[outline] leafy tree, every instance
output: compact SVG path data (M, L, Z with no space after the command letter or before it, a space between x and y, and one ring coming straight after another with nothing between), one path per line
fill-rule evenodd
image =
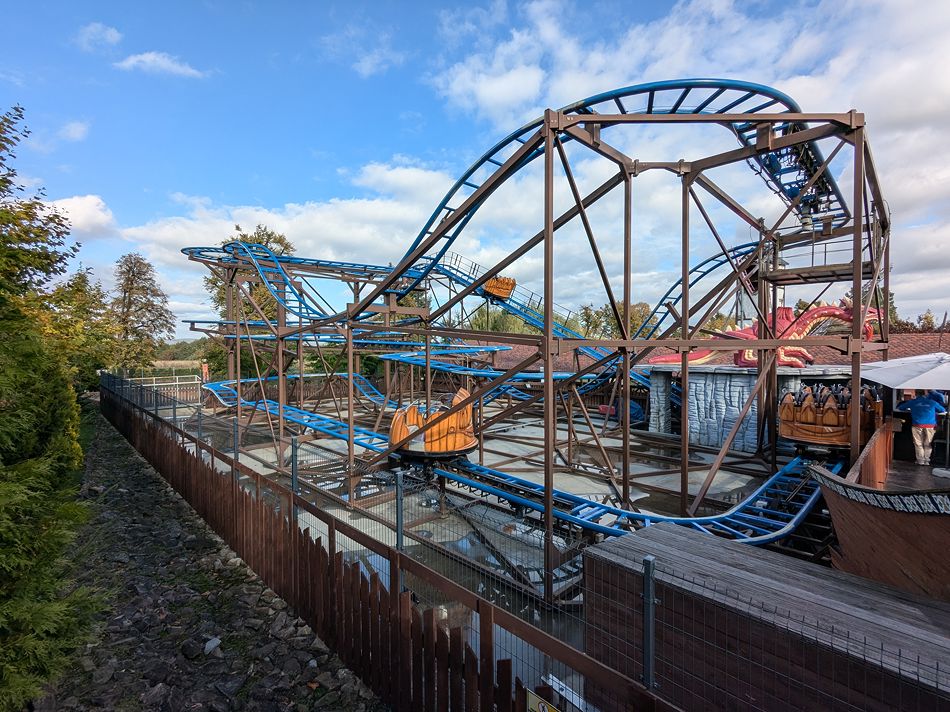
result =
M810 307L810 301L803 299L798 299L794 307L794 314L797 316L801 315L802 313Z
M655 326L658 322L657 316L651 316L652 308L647 302L636 302L630 304L629 321L630 328L629 332L631 336L645 326L649 328ZM601 311L603 322L604 335L610 338L621 338L621 333L613 310L609 303L601 307ZM619 313L623 315L623 301L617 301L616 306ZM643 333L641 338L647 334Z
M226 378L228 373L227 364L227 350L216 342L209 339L204 342L200 358L208 363L211 379ZM267 368L271 357L257 348L254 352L245 344L241 349L241 378L255 378L258 374L258 369L263 374ZM287 368L293 363L294 359L288 359Z
M118 332L118 338L116 362L120 367L128 368L146 367L152 364L162 339L171 336L174 331L173 313L167 308L168 298L159 285L152 265L137 253L128 253L117 261L115 268L116 291L111 306L112 315Z
M207 337L202 337L197 339L172 342L167 343L161 346L158 351L156 357L159 360L168 360L172 361L181 360L199 360L204 358L204 352L211 340Z
M237 241L265 246L277 255L293 255L296 249L286 236L258 223L253 232L247 233L239 225L235 225L235 234L222 241L222 245ZM225 376L227 372L227 351L217 343L207 339L203 346L201 357L207 361L212 377ZM212 303L223 319L227 317L226 285L220 276L214 274L204 277L204 285L209 294ZM277 319L277 304L265 285L258 283L250 286L250 295L269 319ZM266 367L268 359L258 352L255 366L255 357L248 346L241 348L241 378L256 377L258 367L263 371ZM251 304L250 300L236 292L239 297L237 315L238 319L244 316L251 320L258 320L260 316Z
M227 367L227 351L217 343L209 339L205 345L202 355L202 359L206 361L208 365L209 374L212 380L218 380L227 378L228 374ZM242 366L244 355L242 352Z
M580 327L580 332L584 337L593 336L598 336L603 332L605 315L602 310L594 307L592 303L580 307L578 313L578 320Z
M40 194L26 197L24 188L17 183L17 173L10 163L15 156L14 149L30 132L21 126L23 115L22 107L16 106L0 116L0 304L12 297L22 297L41 288L56 276L64 273L68 259L78 251L78 245L66 246L70 227L65 217L47 205Z
M734 319L730 315L719 312L709 318L704 328L707 330L722 333L736 328Z
M916 322L912 319L905 319L901 317L896 306L894 293L891 291L888 295L887 301L890 329L890 333L912 333L921 331L919 318ZM870 287L866 283L862 288L862 296L866 302ZM878 294L877 299L877 303L884 303L882 287L877 287ZM845 298L851 300L853 290L849 289L846 293ZM872 297L871 303L871 307L875 307L875 302Z
M277 255L291 255L295 253L295 247L285 236L259 223L252 233L245 233L239 225L235 225L235 234L222 241L222 245L237 241L265 246ZM220 276L213 274L203 278L205 289L209 292L212 303L222 317L226 317L226 285ZM250 289L251 296L268 318L275 319L277 315L277 303L264 284L254 284ZM245 314L251 319L259 319L258 315L245 297L242 301Z
M424 308L431 309L432 299L428 289L416 289L404 295L398 299L398 305L403 307L420 308Z
M506 333L537 333L538 330L526 324L523 320L500 307L493 306L486 300L482 305L469 314L467 327L473 330Z
M917 321L918 331L926 333L932 333L937 331L936 317L931 309L927 309L926 312L918 316Z
M74 384L78 392L94 389L98 383L98 370L112 365L115 354L117 331L110 315L108 295L99 281L93 281L90 270L81 268L64 282L56 286L45 298L49 308L42 314L46 332L66 358Z

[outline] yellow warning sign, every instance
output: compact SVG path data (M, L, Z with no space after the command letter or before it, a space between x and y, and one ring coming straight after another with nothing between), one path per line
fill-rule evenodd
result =
M534 693L529 690L526 690L527 696L527 712L560 712L557 708Z

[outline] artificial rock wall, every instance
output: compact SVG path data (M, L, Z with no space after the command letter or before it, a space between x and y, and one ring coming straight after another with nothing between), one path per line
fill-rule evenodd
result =
M689 381L688 413L690 428L690 443L719 448L736 420L739 413L754 385L757 375L754 369L726 366L695 366L690 368ZM651 382L649 427L652 432L673 433L670 396L674 374L678 380L678 373L672 368L653 367L650 376ZM778 381L780 393L785 389L797 391L803 381L810 384L815 380L839 380L846 376L847 370L837 367L810 367L805 369L779 368ZM742 424L731 449L754 453L756 446L757 398Z
M720 446L734 425L745 402L755 383L755 375L751 373L721 373L717 372L695 373L691 371L689 377L688 413L690 426L690 443L714 447ZM758 399L756 399L740 426L732 446L734 450L752 452L756 450L756 430Z

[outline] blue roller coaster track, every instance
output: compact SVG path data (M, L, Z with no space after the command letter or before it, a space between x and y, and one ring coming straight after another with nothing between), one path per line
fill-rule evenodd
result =
M519 149L535 138L543 119L537 119L502 139L466 170L441 201L419 233L396 268L282 256L278 258L266 248L233 243L221 248L205 247L186 248L182 250L193 259L221 262L237 262L238 255L255 266L275 298L282 299L290 312L300 318L318 321L347 318L343 312L333 315L306 302L291 282L281 264L294 264L333 271L342 276L394 275L402 284L388 289L404 296L440 265L445 266L444 258L458 236L479 209L484 199L467 205L464 215L456 215L471 196ZM595 116L600 113L688 114L795 113L801 109L790 97L770 87L741 81L714 79L687 79L642 84L606 92L566 106L560 111L574 115ZM787 202L795 201L824 160L820 148L812 142L794 149L784 149L757 155L753 160L766 183ZM808 190L797 209L818 219L828 217L835 225L848 221L850 214L840 190L832 177L822 176ZM439 237L437 246L414 260L411 255L449 215L453 220L451 228ZM752 121L728 124L742 146L754 146L756 127ZM521 158L514 170L519 170L544 153L537 146ZM789 122L777 126L777 131L789 133L805 128L800 124Z
M481 267L449 253L450 248L490 194L509 177L542 155L539 118L510 134L486 152L457 181L436 208L396 267L276 255L264 246L234 242L220 247L193 247L182 250L191 259L213 265L254 270L271 295L299 325L354 322L370 317L370 310L352 315L319 305L308 293L298 274L382 282L361 305L386 292L405 295L428 278L441 278L464 290L485 274ZM784 538L805 518L820 496L820 491L804 471L805 461L797 457L763 483L755 492L731 510L711 517L683 518L627 511L555 489L556 517L566 524L612 536L659 522L669 521L753 544L764 544ZM595 118L600 114L688 114L721 115L801 112L797 104L785 94L765 86L732 80L690 79L637 85L600 94L562 108L565 114ZM798 200L797 213L841 225L851 218L840 190L830 174L811 181L824 159L816 142L759 154L749 160L768 186L788 204ZM541 485L460 459L437 473L458 485L496 496L517 506L543 512ZM251 407L335 439L349 439L349 427L339 420L263 398L257 401L240 398L233 381L205 385L223 405ZM508 298L501 298L477 287L471 293L494 303L536 329L544 328L543 307L539 298L520 287ZM681 301L684 287L681 280L672 285L633 337L648 338L658 335ZM691 268L687 281L691 288L724 265L750 255L759 245L750 242L714 255ZM430 368L483 378L496 378L502 372L429 358ZM389 438L366 428L353 427L353 444L377 453L386 450ZM383 408L397 406L364 378L354 373L352 382L362 395ZM522 399L530 397L516 386L540 377L527 371L498 387L489 397L505 394ZM746 121L725 123L743 147L755 145L756 123ZM355 343L418 348L418 344L354 333ZM563 314L555 314L554 334L561 339L582 339ZM616 373L616 360L580 385L583 390L600 385ZM383 356L392 361L424 365L424 353L413 350ZM320 343L343 343L342 336L304 334L293 338ZM441 344L430 355L457 356L469 347ZM579 352L597 361L612 353L597 346L583 346ZM776 125L775 131L786 134L803 130L805 125L791 120ZM635 370L630 379L648 389L649 377ZM266 334L247 334L248 339L277 338Z
M287 311L304 321L314 318L323 318L323 312L298 290L294 289L294 298L286 299L287 287L293 283L285 268L302 265L333 271L343 264L344 274L352 277L364 268L363 276L386 273L393 268L277 255L261 245L230 243L222 247L186 247L183 252L196 259L227 264L245 264L253 267L272 296L286 307ZM524 289L517 289L509 298L500 298L478 287L473 293L494 303L532 327L541 330L544 324L540 297ZM434 265L433 272L464 288L469 286L485 272L482 267L460 256L448 254L444 263ZM692 289L704 278L730 262L749 254L757 247L756 243L746 243L704 259L689 270L689 285ZM651 338L657 333L671 312L666 307L669 303L675 307L682 298L682 279L678 279L667 291L635 334L634 338ZM585 339L583 335L567 326L568 316L555 309L554 333L558 338ZM375 338L356 338L353 342L362 345L405 347L419 344L380 339L378 333ZM599 380L588 379L580 388L585 392L599 387L614 370L617 364L608 364ZM298 337L316 343L344 343L343 336L329 334ZM596 361L610 354L606 348L585 346L578 350ZM630 375L631 381L643 388L650 389L649 376L632 369ZM466 367L431 360L430 368L457 373ZM393 354L382 358L408 362L414 358L409 354L399 355ZM485 369L483 374L474 372L467 374L494 378L502 372ZM516 389L506 387L504 392L522 399L529 397ZM262 334L246 337L261 340L275 340L273 335ZM670 395L674 405L679 407L681 399L677 391ZM267 326L266 321L247 322L252 326ZM445 355L462 353L456 350L439 351ZM479 347L483 352L506 347ZM498 388L493 396L500 395L502 391ZM527 376L524 380L531 380L537 376Z
M797 113L802 110L792 98L768 86L734 80L712 79L687 79L648 83L626 87L599 94L563 107L562 113L595 117L599 114L715 114ZM529 142L539 143L536 136L544 120L538 118L505 137L483 155L459 178L436 208L407 251L407 257L433 233L441 221L452 215L455 222L450 231L442 236L430 261L410 266L422 272L403 289L401 294L414 287L446 254L455 240L481 206L481 201L468 205L463 216L454 215L463 208L467 199L519 149ZM788 204L798 196L824 160L820 149L814 142L796 150L784 149L759 155L754 159L757 170L769 186ZM835 224L845 223L851 216L840 190L832 177L818 179L802 200L800 210L818 217L830 217ZM755 144L756 126L752 121L728 124L742 146L750 146ZM514 170L519 170L543 154L543 147L536 147L521 158ZM788 133L803 129L803 125L790 122L777 127L778 131Z
M797 456L767 480L742 502L722 514L700 517L676 517L643 512L634 512L596 502L572 493L555 489L553 495L555 505L554 516L564 524L608 536L619 536L636 529L662 522L671 522L712 535L717 535L756 545L772 543L787 537L809 514L821 496L820 487L806 472L808 460ZM515 506L543 512L543 485L458 458L450 464L451 469L435 468L434 473L462 487L497 497ZM226 407L235 407L240 400L241 406L263 411L276 418L282 416L286 421L338 440L348 441L349 431L347 423L290 405L281 408L277 402L269 399L251 400L239 398L233 380L203 385ZM390 444L386 436L363 427L354 426L353 444L373 452L384 452ZM842 463L825 463L826 468L835 473L841 470Z

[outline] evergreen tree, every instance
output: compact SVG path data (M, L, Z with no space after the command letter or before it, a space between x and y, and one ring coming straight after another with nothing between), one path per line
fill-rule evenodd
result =
M29 133L21 127L23 111L18 106L0 116L0 401L3 415L0 419L0 710L19 710L38 693L44 683L63 669L67 655L84 640L88 632L90 597L86 591L71 587L62 553L85 509L75 501L73 488L81 458L78 436L79 411L62 350L44 331L52 321L43 287L63 271L76 248L67 245L68 225L65 219L46 205L40 195L25 196L10 162L15 146Z
M24 188L17 183L17 173L11 164L16 146L29 135L29 131L21 126L23 115L22 107L16 106L0 116L0 305L12 298L23 297L41 288L56 276L64 273L68 259L78 251L78 245L66 246L70 227L65 217L48 206L41 194L26 197Z
M168 308L168 297L159 285L152 265L137 253L129 253L118 259L115 268L115 294L111 306L112 315L118 334L116 364L123 368L142 368L150 366L154 360L159 346L164 338L173 336L174 330L173 314Z

